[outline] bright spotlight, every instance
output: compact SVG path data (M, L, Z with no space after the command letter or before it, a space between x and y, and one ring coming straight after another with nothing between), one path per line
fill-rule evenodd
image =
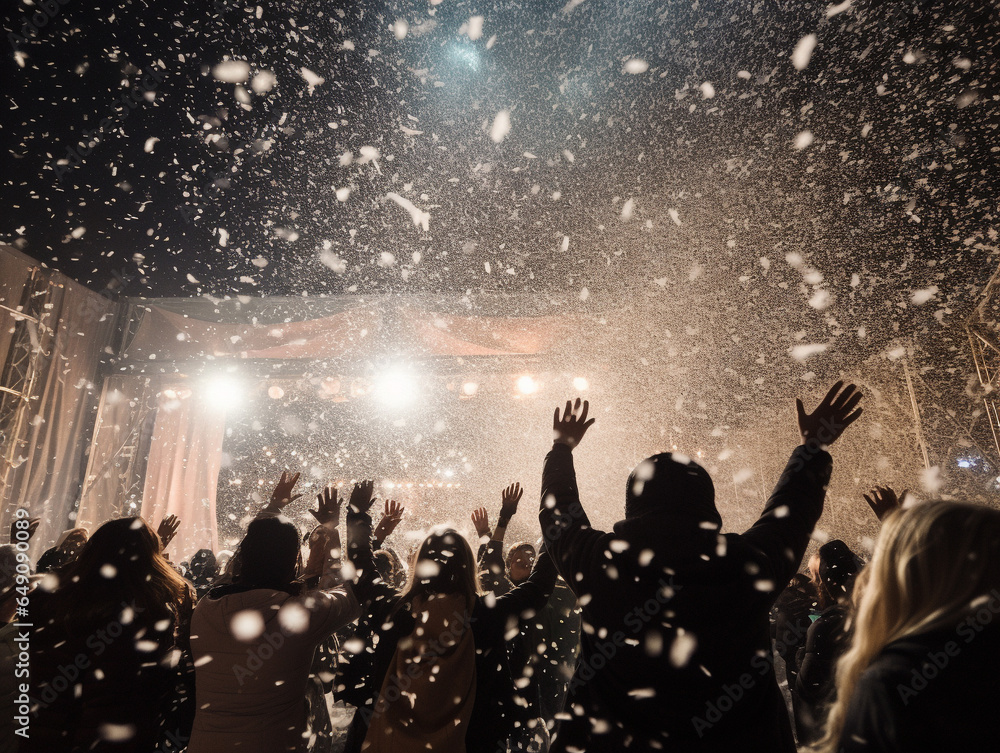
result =
M243 399L243 388L238 380L228 375L219 375L209 379L205 385L204 392L205 401L210 406L222 410L227 410L237 407Z
M572 382L575 390L580 391L586 391L589 387L589 382L586 378L582 377L575 377Z
M411 372L396 368L381 375L375 380L375 396L383 406L392 409L403 408L414 402L418 395L418 386L416 378Z
M466 396L472 397L477 393L479 386L476 382L468 381L462 384L462 393Z
M530 375L523 375L517 379L516 385L519 392L524 395L531 395L538 391L539 385L537 381Z

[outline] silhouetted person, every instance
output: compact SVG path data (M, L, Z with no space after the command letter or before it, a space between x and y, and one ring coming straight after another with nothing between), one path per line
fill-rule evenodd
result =
M1000 686L1000 512L987 507L947 502L931 502L892 512L884 520L872 559L858 577L851 645L836 666L836 698L830 710L827 733L819 748L824 753L928 753L995 750L1000 736L1000 717L995 713Z
M833 443L860 412L853 412L860 398L853 385L842 391L838 382L811 416L797 403L802 446L796 449L759 519L745 534L720 534L721 519L715 507L713 484L705 470L685 457L666 453L644 460L627 480L625 518L608 533L593 529L580 502L571 452L589 427L587 403L567 404L561 417L557 408L554 420L555 443L545 460L540 515L543 534L560 574L579 597L583 612L581 656L551 749L558 751L734 751L752 744L758 751L795 751L790 722L772 669L768 614L779 592L795 573L821 512L832 461L821 445Z

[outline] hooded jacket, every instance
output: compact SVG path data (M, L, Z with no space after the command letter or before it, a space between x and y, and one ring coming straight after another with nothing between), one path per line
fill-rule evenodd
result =
M661 455L643 462L630 478L626 497L629 516L608 533L593 529L580 503L571 449L557 443L547 456L543 473L540 521L546 544L559 572L581 601L583 624L581 654L551 751L618 751L622 750L707 751L751 750L792 753L795 749L788 715L773 672L768 614L777 596L796 571L822 507L832 463L828 452L797 447L758 521L745 534L719 534L720 521L709 476L697 465Z

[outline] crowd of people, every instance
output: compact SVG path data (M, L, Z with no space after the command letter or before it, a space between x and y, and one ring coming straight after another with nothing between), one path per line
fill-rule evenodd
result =
M421 539L407 562L386 542L405 516L402 506L388 499L376 527L374 483L358 483L344 499L331 484L317 498L312 531L301 531L283 514L297 499L298 474L285 473L232 554L200 550L186 563L172 563L165 554L179 522L171 516L154 529L140 517L111 520L93 532L71 529L29 569L18 564L38 523L20 512L12 527L12 544L0 548L0 653L5 750L34 753L90 751L224 753L327 753L337 743L351 753L413 752L795 751L797 747L834 752L986 750L1000 738L1000 721L982 709L1000 696L1000 512L985 506L939 501L910 504L884 487L866 498L883 525L867 563L840 540L825 542L800 573L833 470L829 449L860 415L861 392L838 381L811 414L797 401L800 440L757 521L744 534L724 533L709 473L688 457L668 452L642 460L626 481L624 519L605 532L591 526L576 480L574 452L594 422L587 401L569 402L553 416L554 444L545 458L539 500L539 540L506 543L506 530L524 494L519 483L504 489L494 527L485 508L472 511L478 549L456 528L436 527ZM344 730L330 717L330 698L354 711ZM31 638L26 672L21 647L24 634ZM27 634L15 614L31 615Z

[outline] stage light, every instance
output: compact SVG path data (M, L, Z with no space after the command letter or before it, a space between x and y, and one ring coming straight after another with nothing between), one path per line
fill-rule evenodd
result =
M468 381L462 384L462 393L466 396L472 397L477 393L479 386L476 382Z
M517 379L516 385L519 392L524 395L531 395L538 391L539 385L537 381L530 375L523 375Z
M320 385L323 392L328 395L335 395L339 393L341 388L341 383L339 378L333 377L327 377L322 380Z
M226 375L221 375L210 378L206 383L203 391L205 400L210 406L223 410L232 409L239 405L243 397L242 385L233 377Z
M586 378L582 377L575 377L573 380L573 386L575 390L580 391L586 391L589 387L589 382Z
M415 376L409 371L402 369L393 369L379 376L375 381L375 396L384 407L392 409L401 409L413 403L418 394L418 385Z

